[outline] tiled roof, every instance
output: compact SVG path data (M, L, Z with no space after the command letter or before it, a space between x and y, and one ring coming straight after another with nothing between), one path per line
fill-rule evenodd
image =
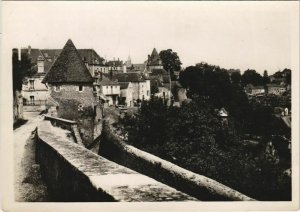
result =
M37 58L40 56L42 56L42 54L39 49L32 49L22 48L21 51L22 54L27 53L29 58L31 59L31 63L37 63Z
M110 66L120 67L118 66L123 66L123 61L118 60L112 60L114 61L109 61L105 64L107 65Z
M144 82L145 80L144 76L141 74L133 72L134 73L121 73L113 75L113 78L118 80L118 82Z
M62 49L30 49L30 51L29 50L28 48L24 48L20 51L22 51L22 53L28 53L30 52L29 57L30 59L31 57L31 62L35 64L37 63L37 57L42 56L44 60L44 71L47 73L50 69L56 59L59 55L61 53ZM96 58L99 62L99 66L100 65L104 66L103 62L103 58L100 57L94 49L76 49L79 53L82 60L86 60L89 64L94 64Z
M103 75L102 76L102 80L99 81L99 84L103 86L110 85L118 85L118 82L117 82L113 80L111 80L107 77Z
M65 45L62 51L46 75L42 82L44 83L48 82L49 83L75 83L73 82L79 83L77 82L84 83L91 83L94 81L90 73L81 58L81 57L78 52L72 41L69 39Z
M129 85L129 82L119 82L120 86L120 89L127 89Z
M103 60L104 62L104 59L100 57L94 49L78 49L78 51L82 59L83 60L84 60L90 64L97 64L104 65Z
M152 69L152 75L168 75L168 72L164 69Z

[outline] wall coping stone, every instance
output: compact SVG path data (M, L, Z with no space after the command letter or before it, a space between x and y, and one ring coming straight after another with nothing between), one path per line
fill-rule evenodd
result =
M37 134L40 142L44 143L51 147L56 153L62 157L76 170L80 172L88 178L90 183L97 191L101 192L101 191L113 197L117 201L197 201L197 199L159 182L151 178L108 160L77 144L71 141L67 136L68 131L51 125L50 121L45 120L40 122L39 126L37 128Z

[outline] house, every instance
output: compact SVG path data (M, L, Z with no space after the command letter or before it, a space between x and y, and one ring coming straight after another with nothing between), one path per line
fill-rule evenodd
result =
M119 57L118 60L115 60L115 59L111 61L106 62L105 66L106 65L107 66L109 71L112 70L114 73L118 72L123 71L123 65L124 67L123 61L119 60Z
M31 46L27 46L29 47L21 49L22 55L27 54L32 64L34 69L36 69L37 73L31 77L26 77L22 86L22 95L24 99L24 105L45 105L48 97L48 90L46 86L42 82L42 81L46 74L50 69L53 64L61 53L62 49L41 49L31 48ZM88 69L93 76L98 74L101 70L103 73L108 72L108 67L104 65L104 59L97 54L95 50L91 49L81 49L77 50Z
M98 96L102 96L100 95L102 94L106 96L106 101L108 104L108 106L114 105L118 105L119 101L120 93L120 87L119 83L115 80L111 80L107 75L101 73L100 77L97 82L96 86L98 87Z
M245 89L246 94L252 96L263 95L265 94L265 90L264 86L254 86L251 84L247 84L249 85L246 85L244 89Z
M56 112L51 113L57 115L57 117L76 121L83 141L86 146L92 143L96 137L98 137L100 133L100 121L102 116L99 102L93 91L93 86L94 80L92 76L72 41L69 39L59 55L42 81L48 87L49 97L51 103L47 104L47 108L52 110L54 105L56 108Z
M157 97L166 99L170 99L172 95L171 92L170 77L167 71L162 68L163 69L152 69L152 71L153 72L149 73L150 82L153 89L152 92L153 95Z
M162 61L156 49L157 48L154 48L151 54L152 55L148 55L148 58L146 62L146 68L149 73L151 73L153 69L163 69Z
M132 98L134 102L142 100L149 100L150 98L150 79L148 78L144 75L140 73L133 72L131 73L121 73L115 74L113 75L113 79L117 80L120 83L128 83L130 82L132 86Z
M285 91L286 93L287 89L285 85L275 84L268 84L266 85L267 89L267 94L276 95L282 95Z
M132 107L133 105L133 86L131 82L119 82L120 86L120 104L123 105L127 106L128 107Z

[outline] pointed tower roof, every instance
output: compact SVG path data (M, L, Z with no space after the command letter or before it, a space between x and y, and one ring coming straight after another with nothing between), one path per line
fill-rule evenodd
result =
M160 65L160 57L155 47L152 52L150 57L147 62L148 62L148 65L153 65L151 66Z
M157 51L156 48L154 48L151 55L152 58L155 57L159 56Z
M76 48L71 40L72 39L69 39L63 48L62 52L60 54L46 75L43 80L42 83L92 83L93 79L90 73L81 58Z

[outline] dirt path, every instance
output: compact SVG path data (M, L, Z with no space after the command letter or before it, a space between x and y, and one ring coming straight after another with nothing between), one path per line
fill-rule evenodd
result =
M35 154L34 135L33 131L34 131L39 122L42 118L36 113L27 114L28 122L14 131L14 146L15 184L15 200L24 202L45 201L49 201L46 187L44 183L42 182L39 167L35 162Z

